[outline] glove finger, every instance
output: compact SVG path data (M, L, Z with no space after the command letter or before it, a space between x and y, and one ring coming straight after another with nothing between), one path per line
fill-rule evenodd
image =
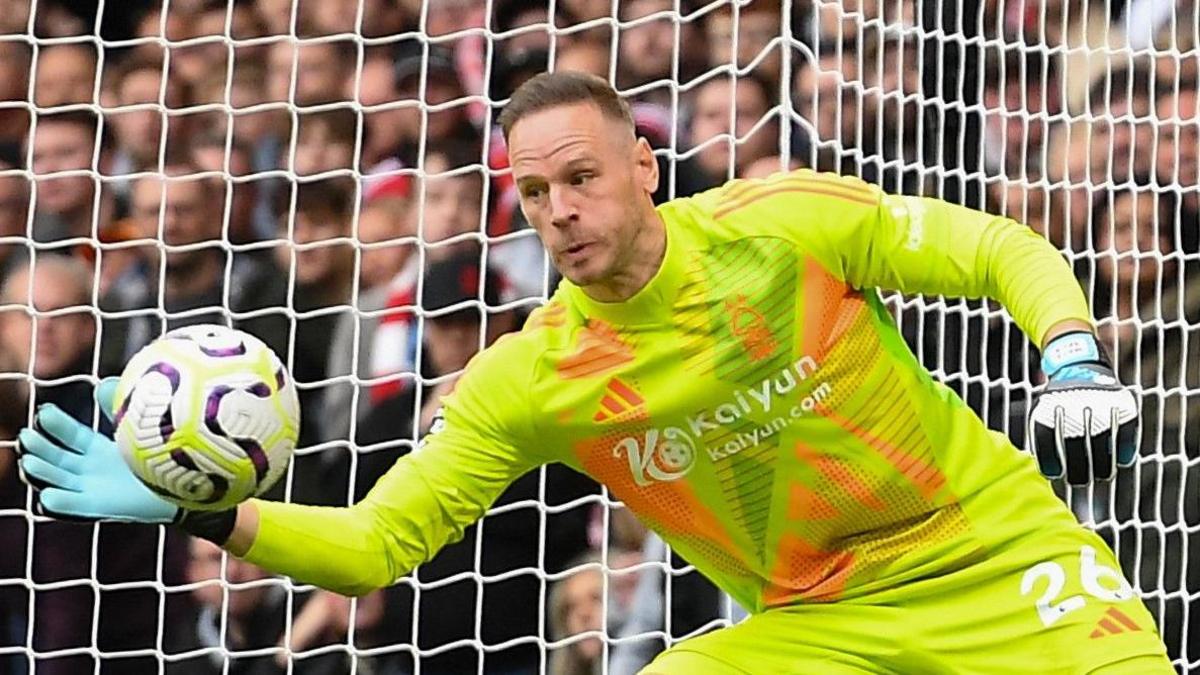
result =
M1113 444L1113 428L1110 423L1102 432L1084 434L1087 442L1093 475L1098 480L1108 481L1114 478L1116 472L1115 455ZM1093 411L1088 407L1084 412L1084 425L1086 430L1091 430L1093 422Z
M19 465L21 472L28 478L40 482L39 489L58 488L73 491L80 491L80 481L78 476L48 462L35 455L30 454L21 458Z
M102 379L94 391L94 396L99 408L109 421L113 421L115 412L115 395L119 378L112 376Z
M77 454L84 454L95 432L89 427L76 420L53 404L48 404L39 408L35 422L36 426L51 440L55 441L67 450Z
M1063 466L1058 452L1056 436L1052 428L1044 425L1035 425L1032 439L1035 455L1042 473L1045 477L1054 479L1061 478L1063 474Z
M22 456L36 456L48 463L72 473L80 474L82 467L82 460L81 456L64 448L37 431L27 428L21 430L18 435L18 441L22 449Z
M1131 466L1135 463L1137 455L1137 442L1140 418L1136 417L1118 426L1115 440L1116 450L1116 463L1123 468ZM1117 420L1117 411L1114 411L1114 424Z
M1064 437L1063 445L1066 462L1066 481L1072 485L1085 485L1091 482L1093 475L1091 457L1089 453L1085 436Z

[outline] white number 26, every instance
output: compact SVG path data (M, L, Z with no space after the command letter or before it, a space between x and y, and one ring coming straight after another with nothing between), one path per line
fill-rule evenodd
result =
M1044 626L1049 627L1069 613L1085 606L1086 601L1083 595L1073 595L1056 601L1066 583L1066 573L1062 566L1055 562L1042 562L1027 570L1021 581L1021 595L1028 595L1034 591L1039 579L1046 578L1048 583L1034 605ZM1096 550L1090 546L1082 546L1080 553L1080 579L1083 590L1095 598L1109 602L1121 601L1133 597L1134 591L1119 571L1096 562Z

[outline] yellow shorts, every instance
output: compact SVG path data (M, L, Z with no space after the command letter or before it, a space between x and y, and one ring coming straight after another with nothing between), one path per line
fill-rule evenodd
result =
M642 674L648 675L775 674L911 673L920 675L981 673L992 674L1166 674L1174 672L1151 616L1121 575L1113 554L1098 536L1082 529L1036 538L1036 542L1014 547L987 560L947 575L849 601L774 609L751 617L739 624L680 643L659 656Z

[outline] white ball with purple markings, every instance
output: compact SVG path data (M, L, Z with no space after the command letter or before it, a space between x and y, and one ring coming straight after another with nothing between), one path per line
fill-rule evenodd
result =
M136 476L156 494L188 510L224 510L269 489L286 469L299 435L300 414L296 389L283 364L270 348L250 334L218 325L199 325L172 330L142 349L129 362L119 380L114 400L115 441Z

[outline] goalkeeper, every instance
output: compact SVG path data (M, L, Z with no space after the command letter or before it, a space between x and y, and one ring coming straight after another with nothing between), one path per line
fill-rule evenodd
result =
M1173 672L1153 622L1102 540L1077 524L1029 459L930 377L906 347L875 289L997 299L1041 348L1048 381L1031 412L1034 455L1042 473L1078 483L1107 478L1134 459L1135 399L1116 380L1092 333L1088 307L1067 265L1047 242L1017 223L932 199L886 195L860 180L800 171L725 186L654 208L650 198L660 179L650 145L634 136L630 111L608 84L589 75L559 73L536 76L518 90L500 118L523 210L565 279L549 302L531 316L525 328L476 356L444 405L444 417L416 451L398 461L362 502L344 509L249 500L228 513L179 513L132 478L111 442L47 406L21 435L23 473L40 487L39 508L60 516L177 523L257 565L342 593L359 594L391 584L461 535L516 477L544 463L560 461L603 482L666 541L754 615L741 624L683 642L660 655L646 673L1166 673ZM111 410L111 384L101 386L101 406Z

